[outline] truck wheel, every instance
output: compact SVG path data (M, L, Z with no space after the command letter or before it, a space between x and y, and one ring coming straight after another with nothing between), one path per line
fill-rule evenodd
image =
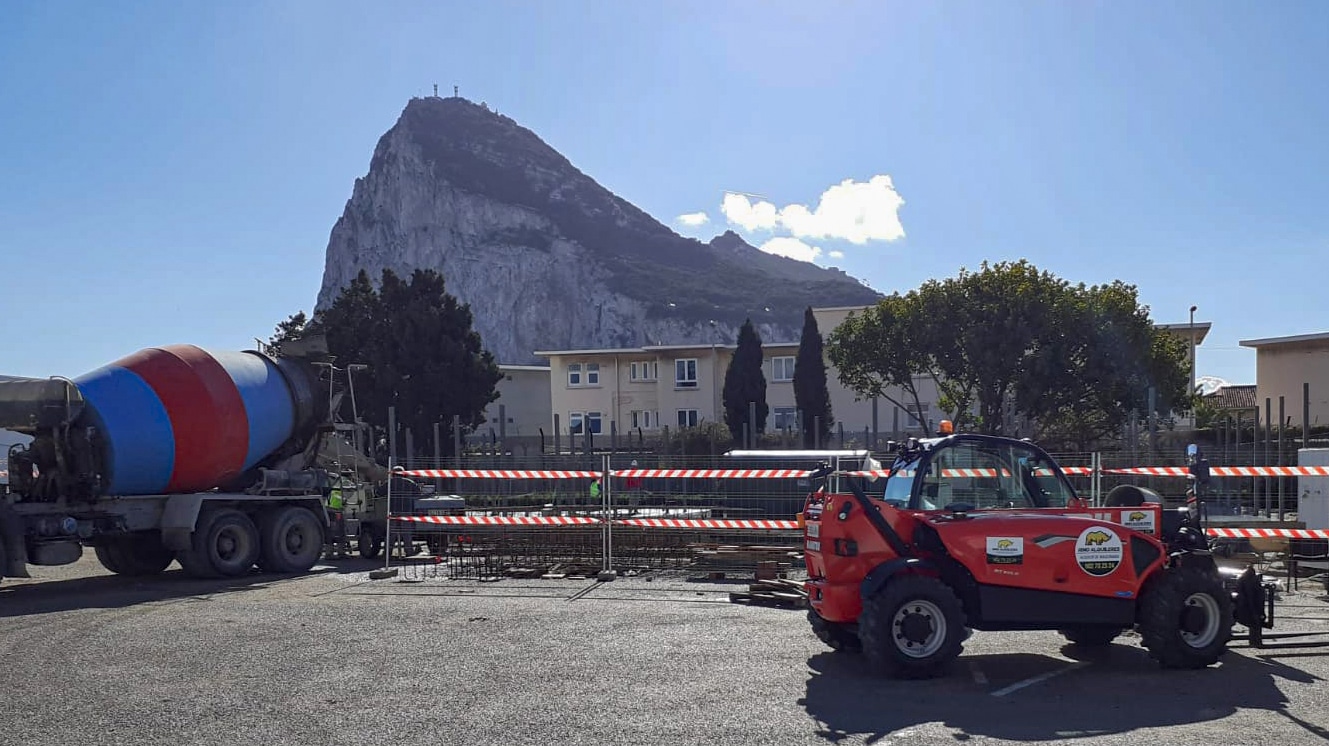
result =
M362 531L358 537L358 550L361 557L367 559L372 559L377 557L381 553L383 544L382 538L372 535L367 531Z
M1206 667L1217 662L1226 651L1233 623L1232 599L1217 574L1198 567L1182 565L1162 570L1144 591L1138 614L1138 628L1144 645L1163 668L1193 669Z
M159 574L166 569L175 558L175 554L163 546L159 535L146 533L135 536L110 539L98 544L94 547L97 558L108 571L120 575L135 577Z
M1083 647L1103 647L1111 644L1124 630L1117 627L1085 626L1079 626L1060 630L1060 634L1073 644Z
M820 640L834 650L845 652L859 652L862 648L862 644L857 634L847 625L828 621L819 615L816 610L809 608L807 615L814 633Z
M310 510L299 506L289 505L265 513L261 520L261 565L266 572L285 574L297 574L309 571L321 557L325 539L322 525Z
M253 522L245 513L235 509L216 510L207 510L201 514L191 539L192 545L191 549L177 553L177 559L188 575L201 578L236 577L249 573L259 554L259 540L258 531Z
M928 678L939 675L962 651L962 643L966 635L965 616L961 602L952 590L938 579L920 575L904 575L890 579L879 592L865 599L858 623L858 632L864 654L874 666L898 678Z

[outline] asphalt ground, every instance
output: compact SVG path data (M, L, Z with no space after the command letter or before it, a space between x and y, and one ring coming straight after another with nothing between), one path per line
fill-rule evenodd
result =
M1237 643L1222 665L1198 672L1160 671L1131 637L1096 656L1084 656L1054 633L975 633L954 670L944 678L912 683L877 678L856 655L831 652L812 636L802 611L731 604L727 594L747 584L702 582L679 575L593 580L370 581L363 561L347 561L300 579L258 575L238 581L196 581L174 569L147 581L109 576L89 557L72 566L34 569L33 581L5 581L0 590L0 645L5 693L0 698L0 744L661 744L760 744L1077 742L1115 744L1317 744L1329 737L1329 634L1307 647L1255 651ZM1304 584L1301 593L1284 597L1282 630L1329 630L1329 603Z

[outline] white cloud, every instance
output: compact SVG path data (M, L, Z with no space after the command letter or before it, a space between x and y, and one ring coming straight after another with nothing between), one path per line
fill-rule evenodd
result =
M845 256L843 251L837 250L833 250L828 253L828 257L834 259L839 259Z
M678 222L684 225L694 227L702 225L709 222L709 217L705 211L699 211L699 212L684 214L677 217Z
M889 175L878 175L863 183L847 179L823 192L815 208L800 204L790 204L779 210L770 201L760 200L754 203L744 194L726 193L720 210L730 222L748 231L786 229L796 238L837 239L860 245L873 241L894 241L904 237L905 233L898 214L905 201L896 191Z
M777 237L769 240L760 246L760 250L772 254L806 262L812 262L822 254L822 248L811 246L796 238L790 237Z
M760 201L754 204L746 196L733 193L726 193L721 206L721 210L731 223L739 226L748 231L763 230L772 230L778 225L778 212L773 204L765 201Z

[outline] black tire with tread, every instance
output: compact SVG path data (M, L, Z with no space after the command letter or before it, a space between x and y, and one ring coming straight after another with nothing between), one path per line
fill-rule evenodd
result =
M1073 644L1083 647L1102 647L1110 645L1124 630L1123 628L1113 627L1091 626L1086 626L1067 628L1059 630L1060 634Z
M260 518L259 527L261 550L259 558L260 567L266 572L282 574L297 574L309 571L322 557L325 538L323 526L309 509L295 505L286 505L266 511ZM298 545L293 548L291 539L297 540Z
M138 536L118 537L97 544L94 548L98 560L110 572L120 575L132 577L139 577L159 574L165 570L175 558L175 553L163 546L158 534L143 534Z
M815 635L819 639L832 649L843 652L859 652L862 648L862 644L857 634L846 625L827 621L817 613L815 609L809 608L807 614L808 619Z
M858 634L864 654L872 665L880 671L897 678L914 679L931 678L942 674L961 653L966 635L966 618L961 601L950 587L938 579L923 575L907 574L893 577L875 594L865 599L858 623ZM920 600L929 601L940 609L947 626L945 638L938 650L924 659L905 655L897 646L892 628L892 619L901 606Z
M1233 602L1231 596L1216 573L1197 566L1180 565L1163 570L1148 583L1141 600L1137 623L1143 646L1164 669L1195 669L1207 667L1217 662L1225 653L1232 634L1233 618ZM1192 646L1181 635L1182 616L1188 598L1197 593L1207 594L1215 601L1220 614L1217 633L1209 644L1199 648Z
M383 543L382 539L376 536L372 535L367 531L362 531L359 535L357 540L358 546L358 551L361 557L365 559L373 559L377 557L381 554Z
M225 508L217 510L204 510L200 515L191 538L191 549L177 553L176 558L188 575L200 578L237 577L250 572L259 554L259 531L249 516L237 509ZM223 533L231 540L240 539L236 554L224 557L218 550Z

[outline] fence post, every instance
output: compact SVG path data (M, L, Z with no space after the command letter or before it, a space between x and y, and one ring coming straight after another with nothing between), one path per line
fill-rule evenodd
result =
M1286 423L1285 414L1285 395L1279 395L1279 404L1278 448L1277 457L1277 466L1285 466L1284 452ZM1280 523L1285 520L1284 497L1284 490L1285 478L1281 475L1276 477L1278 488L1278 514Z
M612 571L612 528L614 516L613 507L611 468L611 456L607 454L602 458L601 478L602 488L601 493L603 497L602 514L604 518L603 534L604 538L603 567L605 571Z
M395 445L396 422L395 415L395 407L390 406L388 410L389 430L389 442L386 514L384 532L384 553L385 559L384 570L389 569L392 550L392 534L391 530L392 510L392 503L393 469L395 465L396 450Z

